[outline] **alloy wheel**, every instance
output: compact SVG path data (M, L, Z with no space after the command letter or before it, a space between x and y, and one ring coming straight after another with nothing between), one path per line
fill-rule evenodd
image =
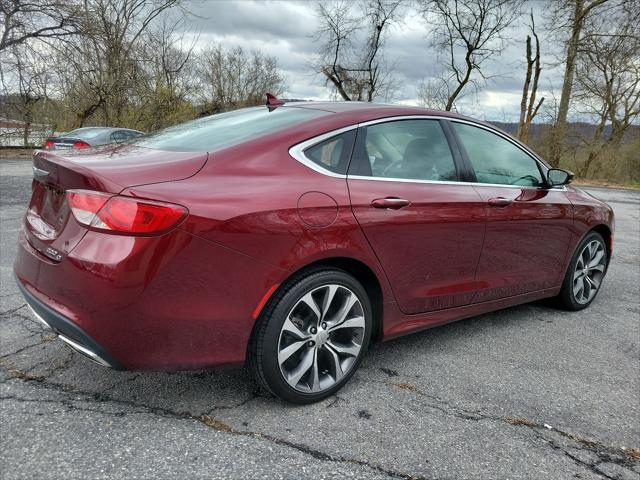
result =
M297 301L285 320L280 332L278 348L278 362L281 373L288 384L296 390L307 393L315 393L329 389L343 378L353 366L360 354L365 336L365 314L360 300L354 292L345 286L334 284L327 284L313 289Z
M587 304L593 299L597 292L603 279L606 266L606 254L604 246L599 240L592 240L584 247L579 256L576 265L573 276L573 292L575 300L580 304Z

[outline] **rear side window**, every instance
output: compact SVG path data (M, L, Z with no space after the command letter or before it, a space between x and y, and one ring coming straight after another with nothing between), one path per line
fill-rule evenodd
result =
M314 109L282 107L270 110L266 107L254 107L210 116L170 127L157 133L145 136L135 141L136 145L156 149L174 151L214 151L226 148L284 129L289 126L326 115L331 113Z
M457 173L453 157L446 137L438 120L419 119L384 122L361 128L353 157L358 159L358 168L353 173L357 175L403 180L457 181Z
M124 142L128 140L132 137L129 132L125 131L116 131L111 134L111 138L113 142L120 143Z
M339 174L346 174L352 149L356 131L354 129L326 140L304 150L305 157L321 167L332 172Z
M479 183L499 184L523 186L540 186L544 185L537 162L529 155L512 143L496 134L481 128L457 122L450 123L456 132L470 160Z

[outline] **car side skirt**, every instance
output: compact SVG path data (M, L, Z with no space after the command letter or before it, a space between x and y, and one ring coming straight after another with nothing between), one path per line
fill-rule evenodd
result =
M503 298L495 300L421 314L411 315L405 315L401 313L395 302L385 303L383 342L411 333L439 326L459 320L494 311L558 295L561 285L557 287L535 291L524 294Z

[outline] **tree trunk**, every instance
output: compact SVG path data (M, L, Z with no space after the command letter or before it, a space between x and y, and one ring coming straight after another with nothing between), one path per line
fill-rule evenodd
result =
M28 148L30 134L33 121L33 110L35 106L35 101L27 96L24 101L25 101L25 108L23 118L23 146Z
M580 42L581 33L584 25L584 21L591 11L609 0L593 0L585 7L585 0L573 0L575 3L571 36L568 42L563 83L557 117L553 129L551 141L551 156L549 160L552 165L556 167L560 165L562 150L562 146L566 132L566 125L574 78L576 65L576 59Z
M104 102L102 98L100 101L96 103L91 105L80 112L76 113L76 118L73 124L73 128L81 128L84 124L95 112Z
M562 151L562 144L564 139L569 106L575 72L575 63L583 22L583 12L584 0L574 0L575 2L572 30L571 36L567 46L564 77L557 117L552 133L551 144L551 156L549 160L553 167L559 167Z
M533 31L536 43L536 55L534 61L534 74L527 114L522 140L523 142L528 144L529 140L529 132L531 124L538 112L545 99L542 96L536 105L536 99L540 75L542 69L540 65L540 45L538 35Z
M323 70L323 74L332 82L341 96L345 101L350 101L351 99L344 89L341 81L334 77L331 72L327 72L326 70Z
M465 75L462 80L459 81L458 85L454 91L449 97L445 109L447 111L451 111L453 107L455 100L469 81L473 67L472 60L471 62L472 55L472 51L468 49L465 58L466 67L466 71Z
M526 125L527 107L530 83L532 74L533 63L531 59L531 37L527 34L526 45L526 50L527 68L520 108L520 115L517 135L520 140L524 141Z

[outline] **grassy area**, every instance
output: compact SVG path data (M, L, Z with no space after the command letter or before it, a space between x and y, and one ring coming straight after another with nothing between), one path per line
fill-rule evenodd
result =
M8 147L2 147L0 150L0 159L29 159L33 156L34 148Z
M575 179L572 183L578 186L590 187L589 186L595 187L616 188L627 189L640 190L640 181L636 181L625 183L621 183L608 180L596 179Z

